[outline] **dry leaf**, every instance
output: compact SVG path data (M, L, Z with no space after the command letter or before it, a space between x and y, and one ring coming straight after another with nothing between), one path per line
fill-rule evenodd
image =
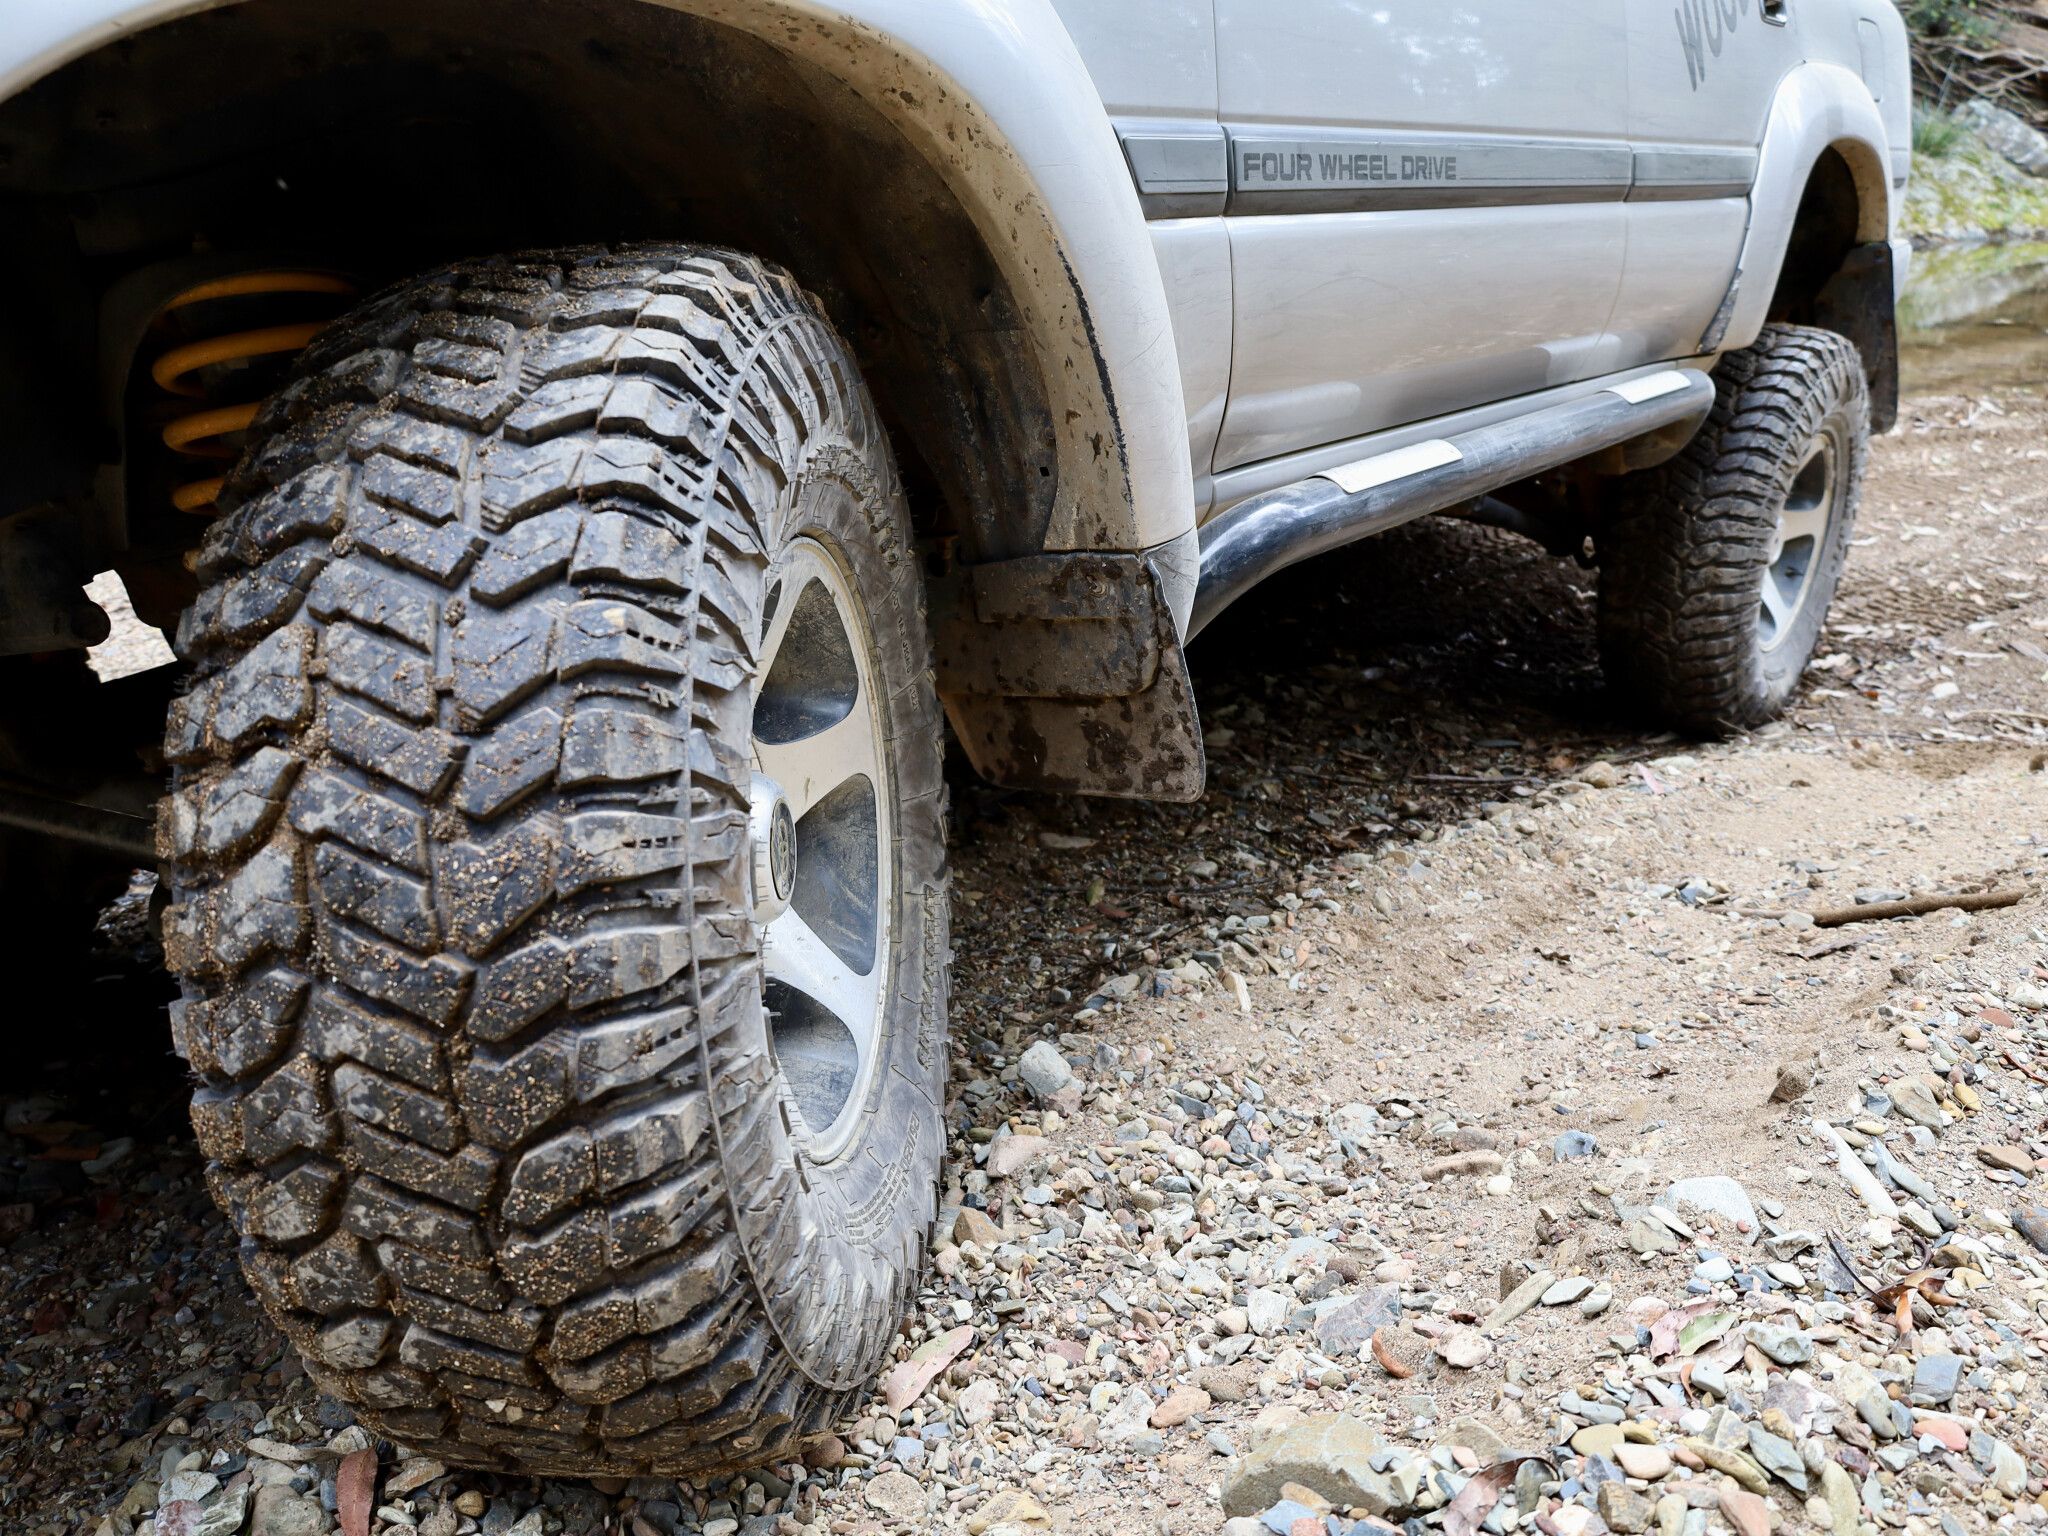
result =
M374 1449L366 1448L350 1454L342 1460L336 1474L337 1512L343 1536L368 1536L371 1516L374 1507L377 1472L377 1457Z

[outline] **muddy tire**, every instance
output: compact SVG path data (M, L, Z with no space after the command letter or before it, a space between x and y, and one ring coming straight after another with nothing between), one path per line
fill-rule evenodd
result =
M1609 684L1676 727L1715 735L1763 723L1783 709L1814 649L1846 557L1868 451L1868 395L1854 346L1834 332L1773 324L1752 346L1724 357L1716 371L1717 399L1705 424L1683 451L1665 464L1627 477L1599 533L1601 653Z
M178 872L165 949L184 982L175 1038L199 1079L192 1120L251 1283L318 1383L378 1432L460 1465L549 1474L681 1473L783 1458L877 1368L911 1299L932 1217L941 1143L947 926L938 718L918 573L892 458L858 373L817 307L784 273L731 251L665 246L534 254L449 267L375 298L319 336L257 419L201 553L202 596L178 631L195 680L172 712L166 747L177 773L158 836Z

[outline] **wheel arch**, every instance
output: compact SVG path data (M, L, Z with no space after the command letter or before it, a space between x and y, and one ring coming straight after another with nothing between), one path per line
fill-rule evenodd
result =
M292 70L291 52L389 12L443 43L509 52L508 32L551 44L570 95L528 79L525 101L558 112L569 138L608 143L611 162L592 167L596 179L650 186L670 170L687 179L674 222L645 234L740 239L750 234L822 296L851 343L901 445L912 486L930 469L967 560L1013 558L1048 550L1149 548L1192 529L1192 487L1179 382L1164 292L1121 152L1079 55L1048 0L1026 0L1003 9L882 0L827 7L800 0L428 0L422 5L346 6L322 0L24 0L0 36L0 140L13 109L72 74L104 86L110 72L94 65L157 57L179 37L271 30L279 69ZM900 205L808 220L791 189L827 179L782 153L795 142L846 177L847 134L891 165L869 168L870 201ZM703 126L758 87L775 93L783 137L773 144L742 142L757 119L723 142ZM706 70L690 77L687 61L643 57L662 28L696 48L713 41L730 63L727 102L701 100ZM635 64L673 65L683 84L666 125L636 95ZM955 248L877 257L874 228L892 217L910 240L936 232ZM205 108L221 82L195 46L187 63L187 96ZM71 129L104 167L120 131L92 137L74 118L86 98L73 93ZM205 136L204 110L152 127L160 137ZM616 238L643 230L581 228L566 237ZM608 76L622 82L617 101L591 93ZM704 182L718 183L715 198L689 196ZM154 163L140 177L167 183Z

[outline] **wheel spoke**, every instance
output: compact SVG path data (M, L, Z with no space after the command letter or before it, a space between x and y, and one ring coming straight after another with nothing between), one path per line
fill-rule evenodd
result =
M1779 587L1773 572L1766 570L1762 584L1761 599L1767 621L1765 641L1766 645L1774 644L1788 629L1792 620L1796 605L1787 601L1786 595Z
M807 737L783 743L754 742L757 768L781 785L794 816L800 820L815 805L852 776L864 774L873 779L876 765L876 747L869 710L857 707L841 721Z
M1789 507L1780 515L1779 542L1781 551L1802 539L1811 540L1817 548L1827 528L1829 507L1824 503L1813 507L1797 508Z
M875 988L870 980L857 974L828 947L793 908L768 926L763 935L763 963L766 976L806 995L848 1026L857 1040L865 1040L876 1004Z

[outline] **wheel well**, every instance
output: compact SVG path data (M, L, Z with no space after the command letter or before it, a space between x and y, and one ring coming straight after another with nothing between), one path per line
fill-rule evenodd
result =
M732 27L634 0L248 0L139 31L65 66L0 106L0 206L17 232L0 262L34 300L0 317L0 445L14 470L0 494L0 516L56 499L100 531L87 570L116 562L147 618L163 623L186 590L180 560L203 524L170 508L143 466L164 456L128 378L132 355L107 335L141 322L115 312L149 269L284 262L352 273L368 291L448 259L532 246L654 238L710 240L782 263L818 298L854 353L893 437L920 535L954 535L967 560L999 559L1038 551L1059 489L1054 427L1041 361L998 264L943 176L886 119L836 76Z
M1840 151L1832 147L1822 151L1811 170L1799 204L1767 318L1769 322L1810 324L1813 302L1859 240L1862 211L1856 176Z

